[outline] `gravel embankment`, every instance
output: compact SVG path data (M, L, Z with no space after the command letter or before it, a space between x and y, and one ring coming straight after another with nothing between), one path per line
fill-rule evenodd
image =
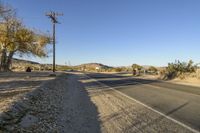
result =
M24 76L28 75L26 74L18 74L21 76L17 78L19 79L14 78L14 81L13 79L9 79L10 76L7 77L12 84L16 79L15 88L13 85L13 89L17 89L20 90L20 86L18 86L17 82L21 83L21 85L26 86L26 89L31 88L28 92L24 93L20 92L19 93L18 95L14 95L10 98L14 97L18 97L11 100L5 110L1 110L0 117L0 132L40 132L53 131L54 127L56 126L54 122L53 122L56 117L60 106L59 106L62 98L63 86L64 85L59 83L66 80L66 75L64 75L58 76L54 81L53 79L55 78L49 77L48 78L48 73L39 73L35 75L31 74L26 78L29 78L24 80ZM37 81L37 86L32 86L34 85L30 82L35 82L33 81ZM11 90L10 86L7 90Z
M47 82L43 84L32 92L26 94L23 99L17 101L7 112L1 113L0 120L0 132L5 132L36 133L75 133L82 132L87 133L91 132L100 133L100 122L98 118L98 113L95 105L91 101L89 96L87 92L84 88L82 82L81 84L79 80L80 76L69 74L63 74L55 79Z

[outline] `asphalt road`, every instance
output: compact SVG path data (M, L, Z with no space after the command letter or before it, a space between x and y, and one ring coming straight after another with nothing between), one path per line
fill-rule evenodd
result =
M153 80L148 80L136 78L133 78L129 77L129 78L118 75L110 74L88 73L87 75L93 78L106 85L118 90L119 91L143 103L164 114L198 131L200 131L200 88L196 87L181 85Z

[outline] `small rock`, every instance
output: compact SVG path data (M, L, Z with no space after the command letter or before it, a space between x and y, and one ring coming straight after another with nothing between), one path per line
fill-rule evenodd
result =
M49 74L50 77L56 77L56 74L52 73L53 74Z
M7 125L4 127L7 131L11 132L15 129L14 128L12 125Z
M11 119L10 115L8 115L5 113L1 113L0 118L0 123L4 121L5 120L10 120Z
M27 128L32 126L38 122L40 120L38 118L32 115L28 114L24 117L23 116L21 123L20 121L20 126L23 128Z
M27 76L23 79L30 79L32 77L29 76Z

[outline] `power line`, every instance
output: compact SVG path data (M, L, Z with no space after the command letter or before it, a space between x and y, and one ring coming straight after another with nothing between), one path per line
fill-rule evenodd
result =
M52 11L47 13L46 12L46 16L47 16L51 19L53 26L53 72L55 72L55 27L56 29L55 24L58 23L59 23L57 19L57 16L63 16L63 13L57 13Z

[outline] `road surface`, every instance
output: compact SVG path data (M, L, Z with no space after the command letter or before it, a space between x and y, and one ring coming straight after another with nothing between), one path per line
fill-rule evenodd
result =
M196 87L181 85L164 82L153 80L148 80L136 78L128 77L124 77L119 75L111 74L88 73L87 72L87 76L92 78L98 81L99 82L119 91L127 96L137 100L146 105L167 116L176 120L181 123L198 131L200 131L200 88Z

